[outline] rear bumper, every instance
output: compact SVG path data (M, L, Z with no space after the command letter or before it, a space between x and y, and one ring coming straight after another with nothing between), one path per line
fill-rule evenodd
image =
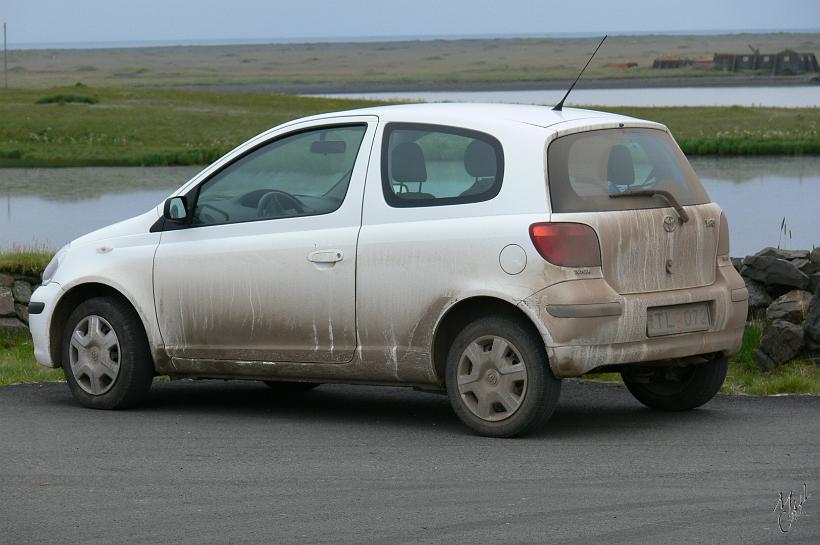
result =
M639 341L606 345L574 346L563 346L547 348L551 368L556 376L567 377L582 375L597 367L605 365L660 361L700 354L715 353L734 354L740 350L744 328L712 332L667 336Z
M729 355L739 352L746 320L748 296L743 280L731 264L717 267L715 282L708 286L686 289L624 295L619 295L601 278L567 281L547 288L522 301L521 308L531 316L542 334L553 373L560 377L578 376L605 365L653 362L701 354L718 352ZM708 331L652 337L647 337L647 308L678 305L705 301L709 306L712 325Z

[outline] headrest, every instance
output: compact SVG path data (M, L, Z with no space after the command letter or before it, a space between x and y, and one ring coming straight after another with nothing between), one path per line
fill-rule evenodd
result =
M629 150L625 145L617 144L612 147L608 158L607 175L609 181L617 185L630 185L634 183L635 177L633 159Z
M497 171L496 153L492 146L481 140L473 140L467 147L464 154L464 168L469 175L475 178L494 177Z
M391 153L391 176L394 181L401 183L416 183L425 182L427 178L426 166L423 151L417 143L413 142L404 142L396 146Z

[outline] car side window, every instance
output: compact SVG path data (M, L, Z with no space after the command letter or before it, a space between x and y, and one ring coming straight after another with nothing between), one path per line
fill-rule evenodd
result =
M416 207L472 203L491 199L499 193L503 177L504 165L502 146L496 138L481 132L446 126L400 123L389 123L385 129L382 146L382 182L385 199L392 207Z
M366 128L365 124L324 127L291 134L257 148L225 167L200 186L193 213L192 225L211 225L290 217L317 215L331 213L340 207L345 197L354 165Z

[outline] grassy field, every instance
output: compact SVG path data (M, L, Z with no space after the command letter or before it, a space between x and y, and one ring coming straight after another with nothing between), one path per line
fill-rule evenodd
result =
M9 56L10 86L20 88L41 88L81 83L109 87L203 85L256 85L343 84L359 86L370 83L536 81L573 78L594 48L599 38L514 38L510 39L473 39L388 42L152 47L115 49L11 50ZM709 56L716 52L746 53L750 44L769 54L788 48L820 55L820 33L779 33L702 36L611 36L585 74L588 79L603 78L690 77L727 75L717 70L654 70L650 68L655 58L668 55L688 57ZM637 67L625 69L614 65L637 62Z
M282 122L310 114L367 106L368 102L310 98L287 95L220 94L171 90L119 89L96 89L73 87L46 91L14 90L0 93L0 157L0 166L154 165L207 164L248 138ZM93 98L97 103L36 103L44 98L61 95Z
M752 355L760 343L762 322L752 321L747 324L744 334L741 351L731 358L729 370L721 392L731 394L740 394L761 396L785 394L803 394L820 395L820 366L809 360L796 360L767 372L762 372L754 362ZM587 379L609 382L621 382L620 375L615 373L587 375Z
M176 165L207 164L248 138L282 122L310 114L376 105L381 103L272 94L217 93L174 90L69 87L44 90L0 90L0 166L49 166ZM730 155L820 153L820 109L747 108L743 107L679 107L675 108L609 108L605 110L663 122L670 127L687 153L695 155Z
M54 370L38 365L34 359L32 341L27 335L9 336L0 334L0 385L23 383L30 383L61 380L65 379L61 369Z

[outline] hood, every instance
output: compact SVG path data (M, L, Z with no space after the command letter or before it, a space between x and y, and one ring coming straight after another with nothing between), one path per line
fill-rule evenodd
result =
M82 245L93 243L98 243L104 241L148 233L151 227L161 215L159 206L145 213L134 217L102 228L82 236L74 240L70 243L72 247Z

